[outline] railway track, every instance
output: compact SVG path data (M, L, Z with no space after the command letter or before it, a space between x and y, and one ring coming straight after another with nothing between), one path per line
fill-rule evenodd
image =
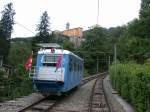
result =
M49 96L51 97L46 97L28 106L18 111L19 112L48 112L49 111L60 102L65 98L68 96ZM92 80L100 76L100 74L99 74L97 75L96 75L84 78L81 83L80 86L82 86Z
M93 86L91 95L90 99L88 112L111 112L109 105L107 101L103 86L103 78L106 76L102 75L98 78L97 78Z
M61 99L59 96L55 97L53 96L49 96L51 97L46 97L28 106L18 111L19 112L44 112L48 111L48 110L56 105L59 99Z

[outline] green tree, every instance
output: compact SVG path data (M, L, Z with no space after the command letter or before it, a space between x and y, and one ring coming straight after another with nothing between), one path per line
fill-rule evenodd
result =
M125 36L127 37L122 37L119 41L117 45L118 51L118 57L122 60L136 60L138 62L143 63L144 59L144 56L150 55L150 50L149 52L150 46L150 39L148 38L144 38L132 36Z
M140 17L139 19L136 19L130 22L128 26L129 29L128 32L131 36L132 35L137 36L143 38L150 38L150 26L149 28L150 24L150 0L142 0L141 2Z
M24 65L29 56L30 54L31 56L31 47L30 43L20 42L14 42L16 43L12 43L11 46L9 53L8 59L9 63L10 64L15 67L17 67L21 64L22 65Z
M141 19L148 18L150 17L150 0L141 0L141 6L140 13L140 17Z
M49 19L50 19L46 10L42 15L40 19L40 22L37 26L36 32L37 30L38 32L34 38L33 36L32 43L32 49L35 53L38 49L39 48L35 45L38 43L48 43L53 40L52 35L50 35L50 30L51 32L50 27Z
M46 10L42 15L40 21L41 22L37 25L37 29L36 29L38 32L36 38L37 42L44 43L48 43L50 39L49 40L50 36L50 26L49 19L50 19Z
M9 44L8 39L7 41L5 36L6 35L4 35L2 30L0 28L0 56L4 56L5 57L7 55L8 51Z
M126 28L126 26L120 26L116 27L113 27L108 29L108 32L109 40L108 40L110 44L114 45L114 44L118 43L119 39L123 37L122 36L125 34Z
M108 40L107 42L108 39L107 34L107 30L103 28L99 27L95 27L95 28L88 30L90 31L85 32L84 36L85 40L82 44L82 47L86 49L88 48L89 50L94 51L98 51L96 50L100 51L98 50L105 51L108 49L108 46L104 45L107 44Z
M140 14L140 20L141 24L140 28L143 30L144 30L143 38L144 37L150 38L150 0L142 0Z
M135 19L132 21L128 23L127 28L123 36L123 38L119 39L118 46L119 52L118 52L120 59L126 59L133 60L133 59L137 61L138 62L143 63L144 59L145 56L149 56L150 54L150 50L149 52L150 46L150 0L142 0L141 5L140 13L139 18L140 19Z
M107 29L99 27L95 27L95 28L89 30L85 32L84 31L84 36L85 40L81 45L79 49L78 47L77 51L80 51L76 53L79 55L83 58L84 58L85 68L85 70L86 68L89 73L95 73L96 71L97 56L99 58L99 63L101 64L101 71L104 68L106 68L106 62L100 62L100 60L104 59L105 58L107 57L103 54L105 53L99 53L102 52L106 52L110 51L111 46L110 48L109 44L110 46L108 39L109 39L107 33L108 35L108 33Z
M8 4L7 4L2 12L2 18L1 16L0 26L3 32L7 39L8 40L10 40L12 31L13 31L14 20L15 10L13 9L13 5L14 4L10 3Z
M0 22L0 31L1 29L0 33L1 32L0 38L1 42L0 40L0 47L1 45L0 49L2 49L3 47L2 54L4 57L5 60L7 56L9 51L10 45L11 34L13 30L14 20L15 10L13 9L13 5L14 4L10 3L5 6L3 11L1 12L2 14Z
M65 42L64 40L62 47L63 45L63 49L66 49L73 52L75 50L74 45L73 43L68 40L66 40Z

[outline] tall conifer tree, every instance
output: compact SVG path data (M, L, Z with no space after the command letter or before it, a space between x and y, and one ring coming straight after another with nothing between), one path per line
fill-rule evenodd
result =
M15 10L13 9L13 5L12 3L8 3L4 8L5 9L1 12L2 14L0 22L0 55L4 57L4 61L6 61L6 58L8 54L10 46L10 42L11 36L13 30L14 20Z
M37 40L38 42L47 43L49 42L50 34L50 26L49 19L50 19L46 10L42 15L40 21L41 22L37 25L37 29L36 30L38 31L37 36L38 39Z

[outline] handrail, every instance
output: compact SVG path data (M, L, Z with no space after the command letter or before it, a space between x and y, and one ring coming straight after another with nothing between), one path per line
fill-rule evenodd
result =
M31 78L32 80L33 76L35 76L37 72L36 73L37 68L36 70L37 67L36 66L32 66L32 67L29 72L29 78Z

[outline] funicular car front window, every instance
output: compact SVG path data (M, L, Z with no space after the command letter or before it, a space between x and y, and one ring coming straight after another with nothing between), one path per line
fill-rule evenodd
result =
M59 58L61 55L45 55L43 59L43 66L56 66L57 63Z

